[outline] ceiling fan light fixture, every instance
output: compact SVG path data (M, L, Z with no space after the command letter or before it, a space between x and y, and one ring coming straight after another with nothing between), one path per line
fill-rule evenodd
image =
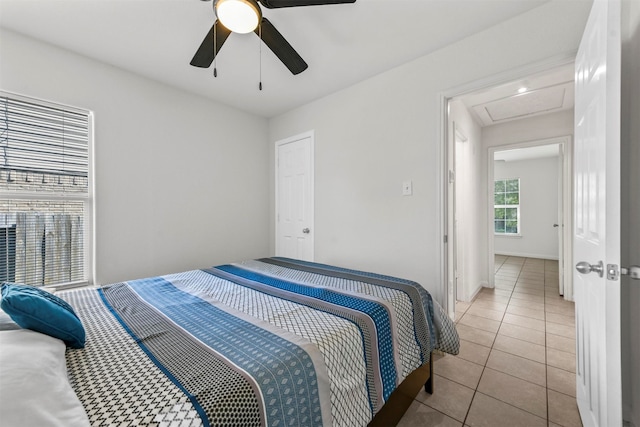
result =
M258 25L262 19L261 11L255 0L216 0L214 3L214 9L217 17L222 24L230 31L243 34L252 32Z

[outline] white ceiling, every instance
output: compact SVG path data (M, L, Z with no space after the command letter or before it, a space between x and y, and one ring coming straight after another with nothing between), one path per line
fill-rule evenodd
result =
M190 66L189 62L214 21L212 1L184 0L0 0L0 26L141 75L264 117L272 117L417 58L541 5L551 0L358 0L353 4L263 10L264 16L268 18L306 61L310 68L294 77L264 45L262 51L262 91L258 90L259 74L259 41L255 34L231 34L217 58L218 78L213 78L212 69L201 69Z
M464 96L459 98L482 127L501 123L570 109L574 108L574 65L571 63L552 70ZM523 88L523 92L518 91Z

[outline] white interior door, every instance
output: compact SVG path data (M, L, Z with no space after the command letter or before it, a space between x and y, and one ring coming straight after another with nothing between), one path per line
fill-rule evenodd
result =
M559 288L559 295L565 295L564 290L564 249L564 206L565 198L564 189L565 187L564 182L565 178L564 174L565 170L565 161L564 157L566 148L563 144L559 144L558 171L558 214L557 221L554 225L556 228L558 235L558 262L559 266L558 270Z
M458 243L456 230L456 226L457 214L456 216L455 163L456 144L455 132L456 126L455 122L450 122L451 127L448 136L449 142L447 145L447 235L448 236L447 247L447 311L451 319L455 319L455 305L458 291L456 274L457 268L457 249Z
M465 252L466 245L464 243L469 237L466 228L466 220L461 221L461 207L463 207L465 201L463 196L468 190L464 187L463 180L463 174L467 163L465 155L466 152L463 144L468 140L454 123L455 138L454 151L454 169L455 173L454 180L454 228L453 232L455 245L454 266L454 273L455 295L456 300L463 301L467 300L465 266L466 257Z
M314 203L313 182L313 133L309 132L276 143L276 256L280 256L309 261L314 261L314 234L313 223Z
M575 148L574 176L575 181L574 262L581 264L584 274L574 273L574 289L576 306L577 384L577 397L579 410L584 426L622 426L620 311L620 281L607 279L606 265L620 263L620 48L620 0L595 0L576 59ZM600 268L605 275L597 274Z

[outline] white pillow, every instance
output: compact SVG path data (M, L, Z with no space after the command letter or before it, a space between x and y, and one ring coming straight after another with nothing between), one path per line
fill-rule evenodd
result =
M90 426L85 410L68 381L65 356L66 345L60 340L28 329L0 331L0 418L4 427L41 426L58 426L63 427Z
M8 314L6 314L1 308L0 310L0 331L20 329L20 326L15 323Z

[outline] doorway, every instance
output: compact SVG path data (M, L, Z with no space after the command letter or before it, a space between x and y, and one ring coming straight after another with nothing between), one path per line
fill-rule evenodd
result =
M563 285L558 291L564 294L565 299L572 300L572 288L565 278L571 277L570 264L567 255L571 253L568 245L570 232L571 196L571 138L573 131L573 58L567 58L553 64L542 65L510 74L491 82L478 82L476 86L461 88L442 95L444 116L442 133L444 174L443 191L444 205L448 208L442 223L444 238L443 247L446 306L451 317L455 318L455 300L469 302L485 287L493 287L495 222L494 211L493 154L497 152L512 149L555 144L562 150L562 165L558 164L557 174L563 178L556 183L558 198L553 203L561 207L549 227L558 224L557 258L565 258L562 269ZM462 144L456 135L463 135L466 141Z
M487 216L493 220L492 228L488 233L488 249L493 255L489 260L489 271L496 271L494 260L497 255L513 256L558 261L558 294L572 300L573 290L571 269L572 191L571 184L572 144L570 135L555 138L512 144L489 148L487 186L489 191Z

